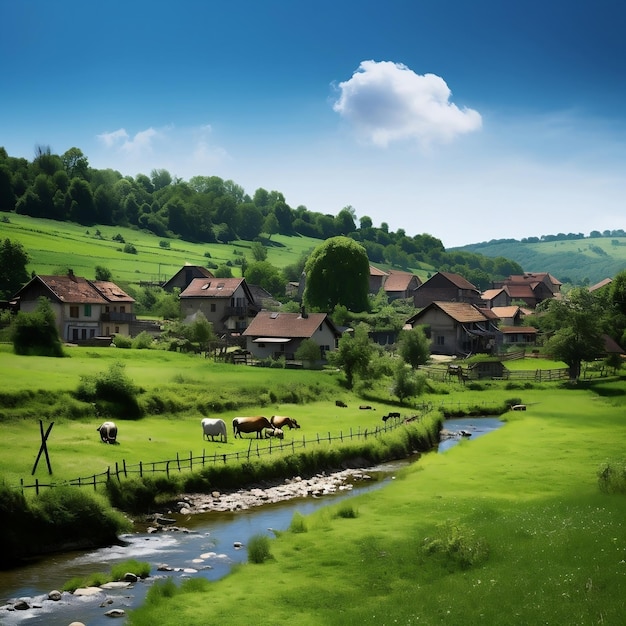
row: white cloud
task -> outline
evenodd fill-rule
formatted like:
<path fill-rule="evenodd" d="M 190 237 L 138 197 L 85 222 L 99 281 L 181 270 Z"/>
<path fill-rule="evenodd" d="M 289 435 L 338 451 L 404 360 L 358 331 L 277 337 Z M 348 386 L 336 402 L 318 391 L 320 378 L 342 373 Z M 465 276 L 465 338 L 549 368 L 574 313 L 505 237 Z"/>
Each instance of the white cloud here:
<path fill-rule="evenodd" d="M 373 143 L 383 147 L 394 141 L 413 140 L 425 146 L 435 142 L 448 142 L 460 134 L 471 132 L 481 128 L 482 117 L 477 111 L 465 108 L 461 109 L 450 101 L 451 92 L 444 79 L 433 74 L 418 75 L 403 64 L 385 61 L 379 62 L 363 61 L 350 79 L 339 84 L 340 97 L 334 104 L 333 109 L 352 124 L 360 134 Z"/>
<path fill-rule="evenodd" d="M 103 151 L 92 159 L 103 167 L 110 167 L 132 175 L 139 173 L 149 174 L 152 169 L 168 169 L 172 174 L 187 179 L 195 175 L 212 175 L 216 166 L 228 160 L 228 153 L 214 142 L 211 125 L 203 125 L 195 127 L 178 127 L 172 125 L 159 128 L 150 127 L 137 132 L 131 137 L 124 128 L 111 132 L 106 132 L 96 136 Z"/>

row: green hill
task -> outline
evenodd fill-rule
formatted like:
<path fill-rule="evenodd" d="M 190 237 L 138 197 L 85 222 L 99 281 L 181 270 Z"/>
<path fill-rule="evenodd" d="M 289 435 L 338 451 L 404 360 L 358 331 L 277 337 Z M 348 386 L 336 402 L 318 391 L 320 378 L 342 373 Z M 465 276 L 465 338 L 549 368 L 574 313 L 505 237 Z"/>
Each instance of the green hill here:
<path fill-rule="evenodd" d="M 491 257 L 504 257 L 515 261 L 521 265 L 525 271 L 536 272 L 547 271 L 564 283 L 585 284 L 592 285 L 606 278 L 611 278 L 626 268 L 626 237 L 584 237 L 576 239 L 560 239 L 536 242 L 525 242 L 513 240 L 499 240 L 468 245 L 447 251 L 459 250 L 476 253 Z"/>
<path fill-rule="evenodd" d="M 245 256 L 248 262 L 253 262 L 251 250 L 252 242 L 236 241 L 227 244 L 217 243 L 193 243 L 177 239 L 161 237 L 146 231 L 116 226 L 99 226 L 87 227 L 72 223 L 32 217 L 11 213 L 0 221 L 0 239 L 6 238 L 22 244 L 31 258 L 26 270 L 42 275 L 51 274 L 70 268 L 78 275 L 94 279 L 96 266 L 103 266 L 111 271 L 113 280 L 122 284 L 138 284 L 143 281 L 165 281 L 186 264 L 199 265 L 210 268 L 225 265 L 232 266 L 233 276 L 241 275 L 240 260 Z M 279 268 L 294 264 L 305 254 L 320 244 L 321 240 L 303 236 L 286 236 L 276 234 L 266 244 L 269 262 Z M 434 270 L 430 265 L 409 268 L 424 280 Z M 124 253 L 125 244 L 132 244 L 137 254 Z M 375 264 L 383 269 L 385 265 Z"/>

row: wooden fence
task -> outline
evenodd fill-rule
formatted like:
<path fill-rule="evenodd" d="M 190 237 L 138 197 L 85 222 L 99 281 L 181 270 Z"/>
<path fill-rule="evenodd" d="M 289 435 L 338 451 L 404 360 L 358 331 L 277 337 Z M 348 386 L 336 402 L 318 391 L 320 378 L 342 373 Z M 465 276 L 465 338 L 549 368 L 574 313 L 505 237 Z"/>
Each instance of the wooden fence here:
<path fill-rule="evenodd" d="M 382 424 L 371 429 L 358 429 L 333 435 L 329 432 L 323 435 L 318 433 L 308 440 L 304 435 L 301 440 L 286 441 L 272 438 L 266 439 L 250 439 L 247 451 L 207 454 L 204 448 L 201 455 L 194 455 L 192 451 L 183 454 L 177 453 L 175 459 L 129 464 L 124 460 L 115 463 L 114 467 L 109 466 L 106 471 L 85 477 L 58 482 L 45 483 L 36 478 L 34 484 L 25 484 L 24 479 L 20 480 L 21 491 L 34 488 L 37 494 L 44 488 L 64 486 L 89 486 L 96 490 L 98 485 L 102 485 L 113 479 L 121 480 L 130 476 L 142 477 L 149 474 L 162 473 L 168 476 L 173 472 L 192 471 L 211 465 L 224 464 L 231 462 L 249 461 L 249 459 L 277 453 L 294 453 L 309 446 L 330 443 L 337 441 L 342 442 L 377 437 L 394 430 L 409 420 L 421 420 L 425 414 L 432 410 L 432 404 L 426 403 L 419 406 L 420 413 L 409 417 L 391 418 Z"/>

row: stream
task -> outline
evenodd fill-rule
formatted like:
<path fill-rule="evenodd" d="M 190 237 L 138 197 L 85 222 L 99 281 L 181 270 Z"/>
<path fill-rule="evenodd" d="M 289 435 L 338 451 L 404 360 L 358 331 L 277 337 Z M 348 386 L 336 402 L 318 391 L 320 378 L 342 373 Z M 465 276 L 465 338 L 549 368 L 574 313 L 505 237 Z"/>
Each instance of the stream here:
<path fill-rule="evenodd" d="M 362 471 L 370 479 L 350 482 L 333 493 L 316 498 L 300 498 L 234 511 L 214 511 L 192 514 L 167 513 L 175 530 L 152 533 L 145 527 L 134 533 L 121 536 L 124 545 L 91 550 L 50 555 L 31 564 L 7 571 L 0 571 L 0 624 L 8 626 L 25 625 L 67 626 L 74 620 L 93 626 L 111 625 L 111 618 L 104 613 L 113 609 L 128 610 L 141 605 L 151 584 L 160 578 L 171 577 L 177 582 L 192 576 L 202 576 L 212 581 L 227 575 L 233 564 L 247 561 L 246 543 L 252 535 L 263 534 L 274 537 L 274 530 L 287 530 L 295 512 L 307 515 L 322 507 L 356 495 L 379 489 L 393 479 L 395 472 L 413 461 L 405 460 L 383 464 Z M 113 565 L 131 559 L 150 562 L 152 575 L 144 581 L 97 591 L 94 595 L 78 596 L 65 592 L 58 601 L 48 600 L 48 593 L 75 577 L 84 577 L 97 572 L 108 572 Z M 498 418 L 463 418 L 445 421 L 444 427 L 445 436 L 437 448 L 440 454 L 467 437 L 471 439 L 497 429 L 503 424 Z M 30 608 L 23 610 L 6 610 L 20 599 L 26 599 Z M 123 625 L 127 619 L 123 617 L 113 622 Z"/>

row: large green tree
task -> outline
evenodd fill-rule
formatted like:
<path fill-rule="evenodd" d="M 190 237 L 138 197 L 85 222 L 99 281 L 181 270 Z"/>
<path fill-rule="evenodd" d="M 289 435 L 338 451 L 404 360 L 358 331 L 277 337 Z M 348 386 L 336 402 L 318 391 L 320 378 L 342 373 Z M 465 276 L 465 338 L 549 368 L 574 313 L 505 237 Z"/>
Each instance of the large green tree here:
<path fill-rule="evenodd" d="M 347 388 L 352 389 L 355 376 L 365 377 L 367 373 L 369 364 L 374 352 L 374 346 L 368 335 L 368 330 L 365 324 L 361 323 L 356 326 L 354 333 L 345 333 L 342 337 L 339 342 L 338 350 L 329 354 L 329 360 L 331 364 L 342 369 L 346 377 Z"/>
<path fill-rule="evenodd" d="M 306 280 L 304 299 L 307 306 L 331 312 L 337 304 L 342 304 L 351 311 L 358 312 L 368 310 L 369 274 L 369 262 L 365 248 L 348 237 L 339 236 L 328 239 L 313 251 L 305 266 Z"/>
<path fill-rule="evenodd" d="M 401 330 L 398 342 L 398 351 L 403 361 L 415 369 L 420 365 L 426 364 L 430 356 L 430 342 L 426 335 L 423 326 L 417 326 L 411 330 Z"/>
<path fill-rule="evenodd" d="M 582 362 L 592 360 L 599 357 L 603 353 L 604 343 L 602 335 L 602 325 L 603 311 L 596 296 L 586 288 L 575 288 L 570 291 L 564 299 L 551 299 L 543 302 L 538 308 L 538 312 L 545 314 L 539 316 L 541 326 L 544 331 L 553 332 L 547 344 L 548 349 L 554 358 L 561 360 L 568 365 L 571 379 L 578 379 L 580 375 Z"/>
<path fill-rule="evenodd" d="M 20 242 L 12 242 L 7 238 L 0 242 L 0 299 L 9 299 L 28 281 L 30 277 L 26 269 L 29 259 L 28 254 Z"/>

